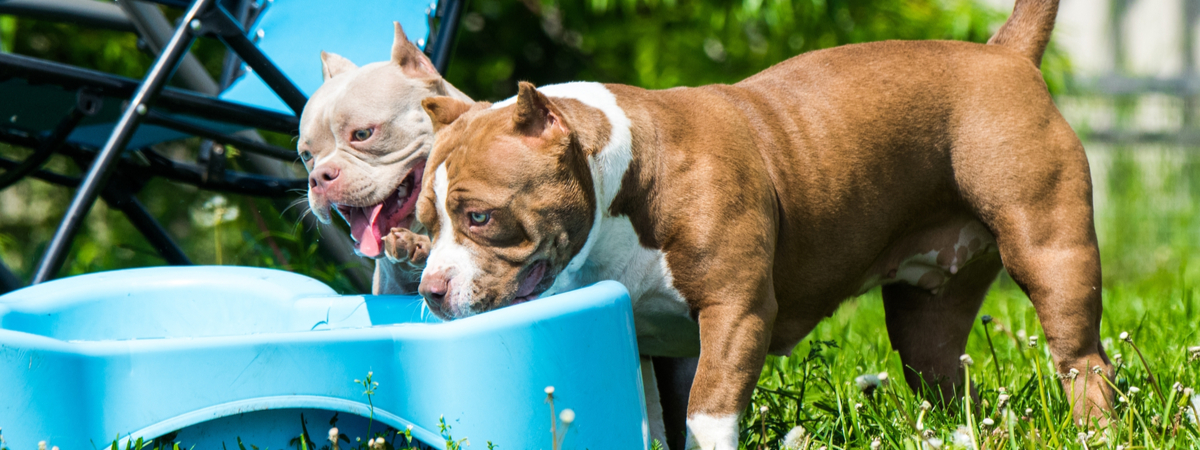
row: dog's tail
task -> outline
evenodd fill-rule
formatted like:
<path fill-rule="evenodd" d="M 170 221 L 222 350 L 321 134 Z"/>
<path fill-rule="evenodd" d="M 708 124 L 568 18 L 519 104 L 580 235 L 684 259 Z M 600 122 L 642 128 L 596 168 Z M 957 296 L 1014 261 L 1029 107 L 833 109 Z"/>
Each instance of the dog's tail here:
<path fill-rule="evenodd" d="M 1013 49 L 1031 59 L 1035 66 L 1040 66 L 1043 55 L 1051 36 L 1059 5 L 1059 0 L 1016 0 L 1013 13 L 992 38 L 988 42 L 988 44 L 1002 45 Z"/>

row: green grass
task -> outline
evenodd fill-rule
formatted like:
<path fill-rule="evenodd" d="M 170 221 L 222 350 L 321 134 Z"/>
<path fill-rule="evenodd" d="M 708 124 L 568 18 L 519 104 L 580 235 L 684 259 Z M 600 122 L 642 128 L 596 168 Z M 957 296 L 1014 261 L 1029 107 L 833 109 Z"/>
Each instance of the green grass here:
<path fill-rule="evenodd" d="M 1105 273 L 1102 342 L 1117 368 L 1112 384 L 1127 400 L 1118 402 L 1105 428 L 1075 426 L 1032 305 L 1018 287 L 1004 275 L 996 282 L 980 312 L 995 319 L 988 326 L 995 352 L 994 358 L 982 321 L 976 321 L 966 352 L 975 360 L 968 373 L 980 396 L 970 415 L 966 407 L 921 409 L 922 400 L 903 382 L 903 366 L 888 342 L 879 290 L 846 302 L 833 317 L 825 320 L 787 357 L 770 357 L 742 422 L 741 444 L 744 449 L 783 448 L 784 435 L 797 425 L 805 429 L 809 448 L 870 448 L 875 440 L 881 448 L 931 448 L 939 442 L 946 448 L 1008 448 L 1200 448 L 1200 436 L 1192 398 L 1184 398 L 1184 388 L 1199 388 L 1200 360 L 1187 347 L 1200 345 L 1200 302 L 1196 292 L 1200 275 L 1189 261 L 1200 254 L 1200 156 L 1172 149 L 1111 150 L 1089 147 L 1096 193 L 1096 218 Z M 882 372 L 890 373 L 889 382 L 868 398 L 854 382 L 857 376 Z M 1145 355 L 1145 366 L 1131 345 L 1118 339 L 1126 331 Z M 1001 387 L 1010 395 L 1005 405 L 998 406 Z M 1027 336 L 1040 336 L 1038 345 L 1030 348 Z M 1151 371 L 1158 381 L 1156 388 L 1150 380 Z"/>

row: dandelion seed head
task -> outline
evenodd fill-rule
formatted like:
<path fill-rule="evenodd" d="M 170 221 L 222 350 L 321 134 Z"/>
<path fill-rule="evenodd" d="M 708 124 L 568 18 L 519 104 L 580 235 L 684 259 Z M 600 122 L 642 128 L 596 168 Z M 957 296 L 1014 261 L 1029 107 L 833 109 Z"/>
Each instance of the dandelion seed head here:
<path fill-rule="evenodd" d="M 855 378 L 855 382 L 857 386 L 864 394 L 869 395 L 880 385 L 881 381 L 877 375 L 873 374 L 864 374 Z"/>
<path fill-rule="evenodd" d="M 1121 341 L 1130 342 L 1130 336 L 1128 332 L 1124 331 L 1120 333 L 1119 338 Z"/>
<path fill-rule="evenodd" d="M 329 430 L 328 434 L 328 438 L 330 441 L 334 441 L 338 440 L 339 432 L 338 428 L 334 427 Z"/>
<path fill-rule="evenodd" d="M 1033 411 L 1032 408 L 1026 408 L 1024 412 L 1025 415 L 1027 416 L 1032 415 Z"/>
<path fill-rule="evenodd" d="M 47 446 L 47 445 L 46 441 L 39 441 L 38 444 L 38 449 L 41 450 L 46 450 Z"/>
<path fill-rule="evenodd" d="M 565 425 L 569 425 L 574 422 L 575 418 L 575 412 L 571 409 L 564 409 L 560 414 L 560 419 Z"/>
<path fill-rule="evenodd" d="M 762 405 L 761 407 L 760 405 L 759 411 L 761 414 L 765 414 L 767 413 L 769 409 L 768 406 L 764 405 Z"/>
<path fill-rule="evenodd" d="M 1129 388 L 1129 392 L 1130 396 L 1134 395 L 1140 392 L 1140 388 L 1136 386 L 1130 386 Z"/>
<path fill-rule="evenodd" d="M 929 411 L 932 407 L 932 405 L 927 400 L 923 400 L 921 404 L 920 405 L 920 409 L 923 411 Z"/>
<path fill-rule="evenodd" d="M 992 418 L 988 417 L 989 418 L 984 418 L 981 423 L 985 426 L 988 427 L 995 425 L 995 421 Z"/>
<path fill-rule="evenodd" d="M 798 450 L 804 447 L 806 434 L 806 430 L 801 426 L 794 427 L 785 435 L 783 444 L 785 449 L 793 449 Z"/>
<path fill-rule="evenodd" d="M 1033 336 L 1029 336 L 1028 341 L 1030 347 L 1036 347 L 1038 342 L 1038 336 L 1036 335 L 1031 335 Z"/>
<path fill-rule="evenodd" d="M 876 439 L 873 439 L 869 447 L 873 450 L 877 450 L 881 447 L 882 443 L 878 438 L 874 438 Z"/>
<path fill-rule="evenodd" d="M 544 390 L 544 391 L 547 395 L 551 395 L 554 393 L 555 389 L 553 386 L 547 386 Z"/>
<path fill-rule="evenodd" d="M 964 354 L 960 356 L 960 363 L 964 366 L 969 366 L 973 365 L 973 360 L 969 354 Z"/>
<path fill-rule="evenodd" d="M 880 372 L 877 376 L 878 380 L 882 383 L 886 384 L 887 381 L 889 377 L 888 373 L 885 370 L 884 372 Z"/>
<path fill-rule="evenodd" d="M 1100 375 L 1103 371 L 1102 367 L 1100 365 L 1096 365 L 1091 368 L 1093 373 Z"/>
<path fill-rule="evenodd" d="M 959 426 L 952 435 L 952 442 L 956 445 L 969 448 L 972 447 L 973 441 L 970 434 L 970 430 L 965 426 Z"/>

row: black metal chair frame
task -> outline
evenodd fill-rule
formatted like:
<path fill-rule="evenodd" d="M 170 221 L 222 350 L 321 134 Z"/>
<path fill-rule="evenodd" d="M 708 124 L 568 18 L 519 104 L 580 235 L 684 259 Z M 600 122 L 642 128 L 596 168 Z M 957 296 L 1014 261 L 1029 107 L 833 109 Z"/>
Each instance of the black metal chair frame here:
<path fill-rule="evenodd" d="M 158 4 L 187 9 L 173 34 L 141 81 L 15 54 L 0 54 L 0 80 L 19 78 L 31 83 L 46 83 L 77 91 L 77 104 L 48 135 L 36 136 L 17 129 L 0 127 L 0 141 L 35 150 L 23 162 L 0 158 L 0 191 L 27 176 L 78 189 L 37 267 L 31 285 L 52 279 L 64 262 L 78 228 L 98 196 L 124 213 L 169 265 L 185 265 L 191 263 L 181 249 L 134 195 L 151 177 L 160 177 L 210 190 L 264 197 L 285 197 L 308 187 L 305 179 L 288 179 L 224 170 L 224 158 L 207 158 L 206 165 L 175 161 L 147 147 L 134 151 L 140 158 L 120 158 L 138 126 L 143 123 L 154 124 L 254 153 L 286 161 L 296 160 L 296 152 L 205 128 L 173 117 L 170 112 L 292 135 L 298 134 L 298 119 L 308 98 L 253 43 L 246 32 L 246 8 L 240 8 L 236 16 L 217 0 L 148 0 Z M 242 59 L 294 111 L 294 116 L 225 101 L 211 96 L 165 86 L 197 37 L 212 37 L 221 40 L 232 53 L 225 63 L 227 72 Z M 83 119 L 98 112 L 102 97 L 129 98 L 111 135 L 101 149 L 85 148 L 65 140 Z M 441 0 L 436 13 L 440 23 L 429 44 L 432 62 L 441 74 L 446 70 L 463 0 Z M 81 179 L 41 169 L 53 153 L 63 154 L 88 170 Z M 79 22 L 121 26 L 113 17 L 76 10 Z M 0 261 L 0 293 L 21 287 L 20 282 Z M 63 8 L 58 2 L 48 1 L 42 4 L 19 3 L 33 13 L 37 8 Z"/>

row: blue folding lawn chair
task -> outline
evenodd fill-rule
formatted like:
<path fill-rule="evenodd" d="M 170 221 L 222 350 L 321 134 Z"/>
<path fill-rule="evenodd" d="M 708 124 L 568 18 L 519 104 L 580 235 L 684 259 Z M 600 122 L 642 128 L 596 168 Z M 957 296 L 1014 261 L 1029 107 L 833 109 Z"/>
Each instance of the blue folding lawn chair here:
<path fill-rule="evenodd" d="M 426 50 L 440 72 L 447 66 L 462 0 L 361 0 L 350 2 L 318 0 L 151 0 L 156 4 L 187 9 L 172 32 L 166 24 L 158 37 L 144 15 L 163 17 L 155 5 L 133 0 L 123 0 L 120 6 L 88 0 L 0 0 L 0 14 L 17 14 L 137 32 L 143 41 L 160 43 L 155 61 L 141 81 L 15 54 L 0 54 L 0 119 L 0 141 L 35 150 L 23 162 L 0 158 L 0 190 L 28 176 L 64 186 L 78 186 L 73 200 L 38 265 L 31 285 L 54 278 L 67 257 L 73 237 L 98 195 L 125 214 L 169 265 L 191 264 L 180 248 L 134 196 L 150 177 L 160 177 L 210 190 L 276 198 L 292 197 L 306 187 L 306 180 L 226 170 L 222 145 L 230 145 L 246 153 L 294 162 L 296 152 L 246 137 L 241 131 L 256 128 L 295 136 L 303 104 L 322 82 L 319 51 L 333 51 L 361 64 L 386 59 L 390 54 L 393 21 L 401 22 L 410 40 Z M 231 50 L 221 82 L 227 87 L 216 96 L 166 86 L 197 37 L 217 38 Z M 221 145 L 203 146 L 195 163 L 174 160 L 150 148 L 152 144 L 196 135 Z M 53 153 L 65 154 L 87 171 L 80 179 L 41 169 Z M 22 283 L 0 262 L 0 293 L 18 288 Z M 182 75 L 195 77 L 200 70 L 185 70 Z"/>

